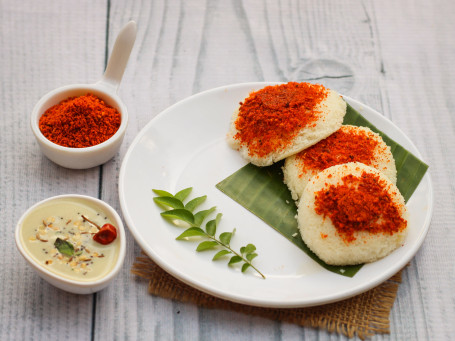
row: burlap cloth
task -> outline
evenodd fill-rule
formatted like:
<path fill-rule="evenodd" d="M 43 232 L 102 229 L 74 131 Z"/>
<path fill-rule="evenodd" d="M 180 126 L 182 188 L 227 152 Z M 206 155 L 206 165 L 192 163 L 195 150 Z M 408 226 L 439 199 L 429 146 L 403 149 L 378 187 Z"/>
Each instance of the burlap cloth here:
<path fill-rule="evenodd" d="M 232 302 L 211 296 L 187 285 L 168 274 L 145 255 L 138 256 L 131 269 L 132 273 L 149 280 L 148 289 L 150 294 L 178 301 L 197 305 L 206 308 L 212 308 L 230 310 L 242 313 L 305 326 L 325 329 L 331 332 L 341 333 L 349 337 L 357 336 L 362 339 L 368 338 L 378 333 L 389 333 L 389 317 L 401 279 L 401 271 L 380 285 L 364 293 L 348 299 L 334 303 L 315 307 L 283 309 L 255 307 Z"/>

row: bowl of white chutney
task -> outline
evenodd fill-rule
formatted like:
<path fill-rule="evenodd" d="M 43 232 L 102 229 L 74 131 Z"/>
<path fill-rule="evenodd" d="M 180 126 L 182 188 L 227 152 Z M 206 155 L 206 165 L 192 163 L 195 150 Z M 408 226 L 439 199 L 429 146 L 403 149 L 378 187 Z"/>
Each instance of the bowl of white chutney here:
<path fill-rule="evenodd" d="M 75 294 L 90 294 L 103 289 L 113 280 L 120 270 L 124 262 L 126 248 L 125 233 L 122 221 L 117 212 L 109 205 L 103 201 L 89 196 L 73 194 L 52 197 L 39 202 L 28 209 L 21 217 L 16 225 L 15 236 L 17 248 L 24 258 L 40 277 L 56 287 Z"/>

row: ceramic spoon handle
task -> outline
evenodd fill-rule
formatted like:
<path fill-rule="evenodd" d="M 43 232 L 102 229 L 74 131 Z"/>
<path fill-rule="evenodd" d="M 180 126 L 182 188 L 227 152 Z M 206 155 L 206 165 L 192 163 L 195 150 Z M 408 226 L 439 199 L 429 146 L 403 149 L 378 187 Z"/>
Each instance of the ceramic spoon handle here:
<path fill-rule="evenodd" d="M 119 85 L 123 76 L 128 60 L 136 38 L 137 26 L 134 21 L 131 21 L 123 27 L 117 37 L 103 77 L 99 83 L 103 84 L 117 91 Z"/>

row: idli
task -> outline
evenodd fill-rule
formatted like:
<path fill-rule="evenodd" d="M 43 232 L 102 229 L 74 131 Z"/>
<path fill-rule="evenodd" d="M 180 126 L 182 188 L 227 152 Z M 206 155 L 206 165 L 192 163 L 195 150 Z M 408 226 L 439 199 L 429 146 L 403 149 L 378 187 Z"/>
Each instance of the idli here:
<path fill-rule="evenodd" d="M 385 175 L 396 185 L 397 173 L 395 163 L 390 147 L 385 143 L 380 135 L 365 127 L 360 127 L 348 125 L 343 125 L 339 130 L 312 146 L 298 153 L 287 158 L 283 167 L 284 182 L 288 187 L 294 200 L 298 200 L 310 178 L 319 172 L 329 167 L 340 164 L 352 162 L 360 162 L 377 169 Z"/>
<path fill-rule="evenodd" d="M 251 93 L 241 104 L 233 115 L 227 137 L 228 144 L 234 149 L 239 151 L 243 158 L 258 166 L 267 166 L 298 152 L 320 141 L 339 129 L 346 113 L 346 103 L 338 93 L 321 85 L 306 83 L 291 82 L 284 84 L 269 86 Z"/>
<path fill-rule="evenodd" d="M 328 264 L 335 265 L 351 265 L 375 261 L 389 254 L 403 243 L 407 232 L 407 212 L 404 200 L 398 189 L 387 177 L 377 170 L 361 163 L 349 163 L 330 167 L 312 177 L 304 190 L 298 208 L 298 224 L 303 241 L 319 258 Z"/>

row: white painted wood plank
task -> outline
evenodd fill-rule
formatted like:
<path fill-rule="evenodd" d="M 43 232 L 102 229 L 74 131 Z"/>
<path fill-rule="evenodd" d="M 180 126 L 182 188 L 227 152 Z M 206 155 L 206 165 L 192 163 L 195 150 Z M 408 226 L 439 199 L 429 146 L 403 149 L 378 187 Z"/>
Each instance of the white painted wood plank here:
<path fill-rule="evenodd" d="M 187 27 L 197 27 L 197 18 L 191 15 L 191 6 L 178 3 L 170 4 L 165 1 L 147 2 L 131 4 L 119 1 L 111 3 L 110 12 L 109 43 L 111 49 L 117 33 L 125 23 L 134 18 L 138 25 L 137 40 L 121 85 L 119 90 L 119 94 L 127 106 L 130 118 L 128 129 L 119 157 L 103 167 L 103 199 L 113 203 L 120 213 L 117 187 L 120 162 L 128 147 L 137 134 L 150 119 L 177 100 L 174 96 L 179 95 L 184 97 L 191 94 L 191 87 L 186 89 L 186 95 L 172 89 L 175 87 L 182 87 L 186 84 L 192 85 L 193 77 L 180 76 L 173 78 L 174 69 L 178 69 L 180 61 L 174 50 L 179 49 L 190 58 L 183 58 L 182 62 L 189 61 L 195 55 L 192 50 L 186 51 L 185 45 L 178 44 L 179 39 L 185 39 Z M 114 283 L 97 295 L 95 340 L 127 339 L 142 339 L 165 340 L 178 339 L 178 335 L 185 335 L 190 339 L 198 339 L 198 310 L 195 306 L 184 305 L 160 298 L 150 296 L 147 292 L 147 283 L 128 273 L 132 264 L 141 251 L 128 233 L 127 256 L 123 271 Z M 184 67 L 184 72 L 191 72 L 195 66 Z"/>
<path fill-rule="evenodd" d="M 55 1 L 42 2 L 28 1 L 1 1 L 0 6 L 0 110 L 2 117 L 0 124 L 0 173 L 0 212 L 3 223 L 1 229 L 3 237 L 0 241 L 2 278 L 0 285 L 0 340 L 54 339 L 58 336 L 70 339 L 75 335 L 88 339 L 91 333 L 92 296 L 82 296 L 70 295 L 51 286 L 39 278 L 26 264 L 15 248 L 14 231 L 15 224 L 25 209 L 38 201 L 54 195 L 68 193 L 82 193 L 96 196 L 98 185 L 98 169 L 82 172 L 67 170 L 53 164 L 41 154 L 29 127 L 29 118 L 33 107 L 40 97 L 57 86 L 79 82 L 92 82 L 102 73 L 105 25 L 105 6 L 93 4 L 88 1 L 74 3 Z"/>
<path fill-rule="evenodd" d="M 448 1 L 415 4 L 411 1 L 404 1 L 400 5 L 406 7 L 406 15 L 400 15 L 394 2 L 385 7 L 375 5 L 385 71 L 384 80 L 388 110 L 394 122 L 404 130 L 417 146 L 430 167 L 434 188 L 435 199 L 434 214 L 429 233 L 423 246 L 406 272 L 405 281 L 400 289 L 400 294 L 393 314 L 392 327 L 397 339 L 410 338 L 418 340 L 434 339 L 447 340 L 454 336 L 455 304 L 454 274 L 452 263 L 455 256 L 455 233 L 452 228 L 455 217 L 454 158 L 455 106 L 451 94 L 455 89 L 454 79 L 455 71 L 452 65 L 455 46 L 452 37 L 455 32 L 455 25 L 449 14 L 455 12 L 454 4 Z M 412 316 L 407 316 L 407 312 L 412 312 Z"/>

